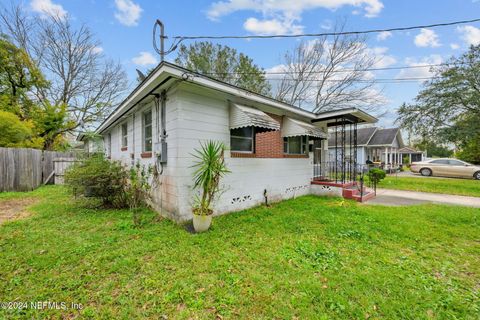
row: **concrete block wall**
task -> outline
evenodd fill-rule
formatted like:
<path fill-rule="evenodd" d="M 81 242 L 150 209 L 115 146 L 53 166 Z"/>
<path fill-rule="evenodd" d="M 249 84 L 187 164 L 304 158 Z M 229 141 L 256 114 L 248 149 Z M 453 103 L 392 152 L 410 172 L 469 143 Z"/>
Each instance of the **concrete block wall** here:
<path fill-rule="evenodd" d="M 111 159 L 121 161 L 127 165 L 131 165 L 138 161 L 142 164 L 155 166 L 157 172 L 164 171 L 153 183 L 153 199 L 152 206 L 163 215 L 179 222 L 191 219 L 194 195 L 193 184 L 193 163 L 197 160 L 194 156 L 195 150 L 200 148 L 201 144 L 209 140 L 223 142 L 230 149 L 229 109 L 230 102 L 227 97 L 206 89 L 192 86 L 187 83 L 182 83 L 168 92 L 166 112 L 166 119 L 168 151 L 168 163 L 161 166 L 157 160 L 157 153 L 153 152 L 151 157 L 142 157 L 143 145 L 142 112 L 152 108 L 153 124 L 153 144 L 160 138 L 156 136 L 158 121 L 154 103 L 143 106 L 124 119 L 128 124 L 128 150 L 122 150 L 121 141 L 121 121 L 104 134 L 111 134 Z M 313 169 L 313 155 L 291 155 L 287 156 L 283 154 L 283 139 L 280 131 L 270 131 L 257 134 L 257 152 L 253 155 L 236 153 L 228 151 L 225 155 L 227 166 L 231 172 L 222 179 L 222 191 L 214 206 L 214 214 L 217 215 L 248 208 L 265 203 L 265 190 L 269 203 L 311 193 L 311 181 Z M 281 115 L 271 115 L 280 119 Z"/>

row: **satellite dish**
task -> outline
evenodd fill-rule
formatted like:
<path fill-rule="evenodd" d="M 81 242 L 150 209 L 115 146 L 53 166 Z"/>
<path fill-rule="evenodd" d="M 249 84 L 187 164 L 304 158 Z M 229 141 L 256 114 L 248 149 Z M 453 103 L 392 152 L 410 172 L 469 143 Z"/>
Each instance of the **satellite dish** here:
<path fill-rule="evenodd" d="M 147 77 L 140 71 L 140 70 L 136 69 L 136 71 L 141 82 L 142 81 Z"/>

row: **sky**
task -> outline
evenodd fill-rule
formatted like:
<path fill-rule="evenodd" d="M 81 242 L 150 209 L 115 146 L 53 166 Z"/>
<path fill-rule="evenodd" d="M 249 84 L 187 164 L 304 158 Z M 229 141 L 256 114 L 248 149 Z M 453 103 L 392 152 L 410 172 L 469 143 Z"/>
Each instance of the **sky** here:
<path fill-rule="evenodd" d="M 331 31 L 335 21 L 346 19 L 346 30 L 363 30 L 422 25 L 480 18 L 480 0 L 279 0 L 225 0 L 219 1 L 143 0 L 19 0 L 31 14 L 55 13 L 71 20 L 78 25 L 83 23 L 89 26 L 101 42 L 97 50 L 122 63 L 128 74 L 132 89 L 136 81 L 136 69 L 144 71 L 156 65 L 160 61 L 152 46 L 152 29 L 156 18 L 163 21 L 167 36 L 210 35 L 256 35 L 318 33 Z M 377 67 L 399 67 L 441 63 L 466 51 L 471 44 L 480 44 L 480 23 L 471 23 L 465 25 L 416 30 L 405 32 L 382 33 L 370 35 L 367 40 L 368 49 L 377 57 Z M 233 47 L 251 57 L 256 64 L 268 71 L 281 64 L 282 57 L 287 50 L 291 50 L 301 40 L 291 39 L 236 39 L 222 40 L 218 43 Z M 385 99 L 385 114 L 378 123 L 385 127 L 393 126 L 397 108 L 404 102 L 411 102 L 422 87 L 422 81 L 401 83 L 391 83 L 378 85 Z M 372 74 L 376 79 L 419 78 L 431 76 L 428 68 L 413 68 L 409 69 L 376 71 Z M 165 58 L 172 62 L 177 53 L 173 52 Z M 172 43 L 167 39 L 166 48 Z"/>

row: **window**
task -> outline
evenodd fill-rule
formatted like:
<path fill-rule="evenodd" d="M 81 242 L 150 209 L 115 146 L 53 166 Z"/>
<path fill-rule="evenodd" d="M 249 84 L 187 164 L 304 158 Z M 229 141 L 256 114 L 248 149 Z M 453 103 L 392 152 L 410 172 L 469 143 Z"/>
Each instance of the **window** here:
<path fill-rule="evenodd" d="M 435 160 L 430 162 L 433 164 L 444 165 L 448 165 L 449 163 L 449 161 L 447 160 L 439 159 L 441 160 Z"/>
<path fill-rule="evenodd" d="M 308 150 L 308 137 L 306 136 L 297 136 L 295 137 L 285 137 L 284 140 L 284 153 L 289 154 L 307 154 Z"/>
<path fill-rule="evenodd" d="M 127 147 L 128 143 L 128 127 L 127 123 L 125 123 L 121 125 L 121 146 L 123 147 Z"/>
<path fill-rule="evenodd" d="M 152 111 L 150 110 L 148 111 L 143 113 L 143 151 L 146 152 L 151 152 L 152 150 Z"/>
<path fill-rule="evenodd" d="M 231 150 L 237 152 L 247 152 L 254 153 L 254 127 L 242 127 L 244 128 L 231 129 L 230 134 Z"/>
<path fill-rule="evenodd" d="M 449 164 L 455 166 L 465 166 L 466 164 L 466 163 L 456 160 L 449 160 Z"/>

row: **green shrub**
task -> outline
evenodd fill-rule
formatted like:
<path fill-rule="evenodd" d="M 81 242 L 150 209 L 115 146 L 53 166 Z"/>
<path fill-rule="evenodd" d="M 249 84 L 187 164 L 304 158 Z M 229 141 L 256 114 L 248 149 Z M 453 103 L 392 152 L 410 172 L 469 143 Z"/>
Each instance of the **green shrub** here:
<path fill-rule="evenodd" d="M 147 202 L 150 198 L 150 194 L 151 186 L 150 182 L 153 171 L 152 166 L 141 165 L 138 161 L 136 165 L 131 167 L 129 171 L 129 178 L 127 183 L 124 189 L 127 203 L 132 213 L 134 225 L 139 226 L 141 223 L 141 208 L 147 205 Z"/>
<path fill-rule="evenodd" d="M 377 184 L 383 179 L 386 177 L 386 174 L 384 170 L 377 168 L 373 168 L 369 170 L 367 174 L 369 181 L 375 184 Z"/>
<path fill-rule="evenodd" d="M 68 169 L 65 175 L 65 183 L 72 188 L 75 195 L 83 195 L 87 197 L 92 197 L 100 199 L 104 207 L 111 207 L 120 208 L 128 206 L 127 196 L 125 191 L 125 187 L 128 182 L 128 172 L 124 166 L 118 161 L 110 161 L 105 158 L 103 154 L 93 154 L 92 156 L 84 158 L 73 165 Z"/>

